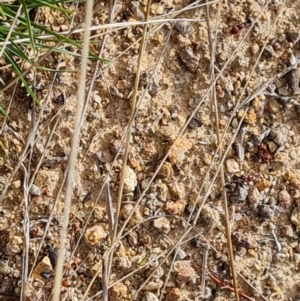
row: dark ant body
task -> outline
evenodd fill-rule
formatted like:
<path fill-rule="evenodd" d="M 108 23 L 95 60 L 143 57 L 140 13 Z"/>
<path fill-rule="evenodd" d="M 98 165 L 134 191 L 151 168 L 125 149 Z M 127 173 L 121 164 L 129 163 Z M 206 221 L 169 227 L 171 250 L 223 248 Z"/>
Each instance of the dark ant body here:
<path fill-rule="evenodd" d="M 250 19 L 247 19 L 246 21 L 236 25 L 233 25 L 230 31 L 230 34 L 235 34 L 239 33 L 242 29 L 247 28 L 251 26 L 252 22 Z"/>
<path fill-rule="evenodd" d="M 253 176 L 249 174 L 243 174 L 245 175 L 238 176 L 234 175 L 231 182 L 225 185 L 225 188 L 232 189 L 236 188 L 238 186 L 243 186 L 247 184 L 252 181 L 253 181 Z"/>
<path fill-rule="evenodd" d="M 49 245 L 46 245 L 46 250 L 47 250 L 51 265 L 54 270 L 57 262 L 57 255 L 56 253 L 51 246 L 52 245 L 47 244 Z"/>

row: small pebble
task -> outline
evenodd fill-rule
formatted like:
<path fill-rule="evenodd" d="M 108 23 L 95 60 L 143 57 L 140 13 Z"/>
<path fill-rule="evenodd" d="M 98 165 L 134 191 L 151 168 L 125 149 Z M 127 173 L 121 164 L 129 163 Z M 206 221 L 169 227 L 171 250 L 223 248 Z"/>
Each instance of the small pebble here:
<path fill-rule="evenodd" d="M 167 218 L 163 217 L 159 218 L 158 218 L 153 221 L 153 224 L 154 228 L 155 228 L 166 234 L 169 233 L 170 229 L 170 222 Z"/>
<path fill-rule="evenodd" d="M 238 173 L 240 171 L 240 167 L 238 163 L 239 162 L 237 162 L 233 159 L 229 159 L 227 160 L 226 161 L 226 168 L 229 173 Z"/>
<path fill-rule="evenodd" d="M 189 22 L 185 21 L 177 21 L 175 24 L 175 28 L 182 34 L 189 34 L 193 32 L 194 30 L 192 26 L 191 26 Z"/>
<path fill-rule="evenodd" d="M 291 205 L 291 197 L 289 193 L 285 190 L 281 190 L 278 195 L 278 197 L 279 201 L 284 208 L 289 208 Z"/>

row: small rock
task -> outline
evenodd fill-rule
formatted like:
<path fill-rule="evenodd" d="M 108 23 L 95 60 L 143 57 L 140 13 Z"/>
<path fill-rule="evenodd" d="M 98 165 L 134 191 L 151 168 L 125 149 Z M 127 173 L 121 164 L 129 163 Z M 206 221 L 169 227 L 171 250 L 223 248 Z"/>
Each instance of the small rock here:
<path fill-rule="evenodd" d="M 133 231 L 132 231 L 128 233 L 127 238 L 128 242 L 131 247 L 136 246 L 138 242 L 138 233 Z"/>
<path fill-rule="evenodd" d="M 150 292 L 146 292 L 145 295 L 145 301 L 159 301 L 158 297 L 156 297 L 156 295 Z"/>
<path fill-rule="evenodd" d="M 21 252 L 23 248 L 23 241 L 22 237 L 13 235 L 11 236 L 9 236 L 7 245 L 6 246 L 6 251 L 8 255 L 13 255 L 17 254 Z"/>
<path fill-rule="evenodd" d="M 166 203 L 165 210 L 166 213 L 172 215 L 180 215 L 182 214 L 184 210 L 186 205 L 186 201 L 182 200 L 177 200 L 176 202 L 170 201 Z"/>
<path fill-rule="evenodd" d="M 123 142 L 122 144 L 122 140 L 116 139 L 115 139 L 110 142 L 108 147 L 111 154 L 115 156 L 119 151 L 120 153 L 120 155 L 124 155 L 125 151 L 125 147 Z"/>
<path fill-rule="evenodd" d="M 221 228 L 223 227 L 220 219 L 220 215 L 219 211 L 214 208 L 213 208 L 210 206 L 205 204 L 202 209 L 200 215 L 200 220 L 209 225 L 214 227 L 215 226 L 219 228 Z"/>
<path fill-rule="evenodd" d="M 144 21 L 145 19 L 145 14 L 143 9 L 139 1 L 131 1 L 131 7 L 133 14 L 134 12 L 134 18 L 135 16 L 136 20 L 140 21 Z"/>
<path fill-rule="evenodd" d="M 282 132 L 282 131 L 278 129 L 279 130 L 271 130 L 269 136 L 278 146 L 282 146 L 284 145 L 286 140 L 285 136 Z"/>
<path fill-rule="evenodd" d="M 272 58 L 274 55 L 275 57 L 275 52 L 272 46 L 270 45 L 266 45 L 266 46 L 262 54 L 262 58 L 266 60 L 268 60 Z"/>
<path fill-rule="evenodd" d="M 175 125 L 171 123 L 170 123 L 166 126 L 161 126 L 159 130 L 159 133 L 172 141 L 173 140 L 175 140 L 179 132 L 179 128 Z"/>
<path fill-rule="evenodd" d="M 98 272 L 97 277 L 102 278 L 102 260 L 97 262 L 90 268 L 90 273 L 93 278 L 96 274 L 96 272 L 97 274 Z"/>
<path fill-rule="evenodd" d="M 298 189 L 300 189 L 300 175 L 298 174 L 291 174 L 291 178 L 290 181 L 291 185 Z"/>
<path fill-rule="evenodd" d="M 166 178 L 166 180 L 169 180 L 171 177 L 172 179 L 174 174 L 172 164 L 168 162 L 165 162 L 159 172 L 158 175 L 163 178 Z"/>
<path fill-rule="evenodd" d="M 274 158 L 274 162 L 278 163 L 278 164 L 283 166 L 288 165 L 290 160 L 287 152 L 280 152 L 276 154 L 275 154 Z"/>
<path fill-rule="evenodd" d="M 99 244 L 106 238 L 108 234 L 107 233 L 104 228 L 100 225 L 95 225 L 87 229 L 84 235 L 84 241 L 88 244 L 92 246 Z"/>
<path fill-rule="evenodd" d="M 196 71 L 197 68 L 199 63 L 200 58 L 194 54 L 194 53 L 191 47 L 186 47 L 180 51 L 180 57 L 184 64 L 186 65 L 187 69 L 191 71 L 192 72 Z"/>
<path fill-rule="evenodd" d="M 278 148 L 277 144 L 272 141 L 267 141 L 266 143 L 268 147 L 268 150 L 271 152 L 269 153 L 274 153 L 277 149 Z"/>
<path fill-rule="evenodd" d="M 281 229 L 283 235 L 287 237 L 291 237 L 290 238 L 294 236 L 294 231 L 292 226 L 290 225 L 285 225 L 284 227 L 283 225 L 282 231 Z"/>
<path fill-rule="evenodd" d="M 162 4 L 158 3 L 153 3 L 152 2 L 151 7 L 150 9 L 152 14 L 160 15 L 163 14 L 164 10 L 164 6 Z"/>
<path fill-rule="evenodd" d="M 248 250 L 249 249 L 255 249 L 253 248 L 257 247 L 257 243 L 255 237 L 249 233 L 234 232 L 233 234 L 232 232 L 232 243 L 237 246 L 237 247 L 242 248 L 242 247 Z"/>
<path fill-rule="evenodd" d="M 139 209 L 138 207 L 134 212 L 128 224 L 132 226 L 136 224 L 142 220 L 142 216 Z M 125 204 L 121 211 L 121 217 L 122 215 L 123 219 L 127 219 L 130 215 L 134 208 L 133 205 L 129 204 Z"/>
<path fill-rule="evenodd" d="M 111 299 L 109 300 L 115 300 L 117 299 L 124 300 L 128 299 L 128 290 L 127 286 L 126 286 L 122 283 L 117 283 L 109 290 L 109 294 Z"/>
<path fill-rule="evenodd" d="M 253 43 L 250 48 L 251 52 L 253 55 L 257 53 L 259 50 L 259 45 L 257 43 Z"/>
<path fill-rule="evenodd" d="M 173 147 L 169 154 L 169 159 L 172 165 L 174 165 L 181 166 L 183 163 L 185 159 L 185 153 L 192 148 L 193 144 L 188 140 L 181 137 L 182 138 L 179 138 Z"/>
<path fill-rule="evenodd" d="M 165 301 L 166 300 L 171 300 L 171 301 L 175 300 L 179 300 L 181 297 L 180 290 L 177 288 L 174 288 L 170 289 L 167 293 Z"/>
<path fill-rule="evenodd" d="M 255 97 L 253 101 L 252 100 L 251 104 L 255 109 L 258 109 L 260 106 L 261 102 L 259 97 Z"/>
<path fill-rule="evenodd" d="M 12 183 L 12 189 L 17 189 L 21 187 L 21 181 L 19 180 L 15 181 Z"/>
<path fill-rule="evenodd" d="M 166 234 L 169 233 L 170 229 L 170 222 L 167 218 L 163 217 L 159 218 L 158 218 L 153 221 L 153 226 L 157 229 Z"/>
<path fill-rule="evenodd" d="M 245 118 L 245 122 L 248 124 L 252 124 L 256 123 L 257 119 L 257 118 L 256 114 L 254 110 L 248 110 L 250 111 L 246 114 Z"/>
<path fill-rule="evenodd" d="M 300 254 L 298 253 L 294 253 L 294 260 L 297 265 L 299 265 L 300 261 Z M 300 283 L 298 283 L 297 286 L 300 290 Z"/>
<path fill-rule="evenodd" d="M 8 273 L 9 271 L 8 260 L 4 258 L 1 258 L 0 261 L 0 274 L 3 274 L 4 275 Z"/>
<path fill-rule="evenodd" d="M 270 99 L 268 103 L 268 108 L 271 113 L 277 113 L 281 111 L 282 110 L 281 106 L 278 102 L 278 101 L 274 99 Z"/>
<path fill-rule="evenodd" d="M 154 281 L 149 281 L 143 288 L 143 290 L 147 290 L 147 291 L 151 290 L 155 290 L 159 289 L 164 285 L 164 281 L 163 281 L 159 279 L 158 279 Z"/>
<path fill-rule="evenodd" d="M 297 208 L 295 208 L 292 213 L 291 217 L 291 221 L 295 226 L 296 224 L 296 231 L 300 231 L 300 210 Z"/>
<path fill-rule="evenodd" d="M 289 96 L 290 93 L 288 87 L 284 86 L 280 87 L 278 89 L 278 94 L 282 96 Z"/>
<path fill-rule="evenodd" d="M 226 168 L 229 173 L 238 173 L 240 171 L 240 167 L 239 163 L 234 160 L 236 159 L 230 159 L 226 160 Z"/>
<path fill-rule="evenodd" d="M 235 151 L 237 159 L 238 159 L 239 163 L 242 163 L 244 159 L 245 155 L 245 150 L 243 146 L 239 143 L 238 144 L 237 142 L 233 144 L 233 147 Z"/>
<path fill-rule="evenodd" d="M 176 277 L 176 283 L 180 285 L 185 284 L 191 281 L 194 282 L 197 277 L 198 277 L 194 269 L 190 266 L 189 266 L 181 269 L 178 273 Z"/>
<path fill-rule="evenodd" d="M 264 179 L 264 180 L 260 182 L 257 184 L 256 185 L 257 189 L 260 191 L 266 190 L 265 189 L 270 187 L 271 185 L 271 184 L 268 180 Z"/>
<path fill-rule="evenodd" d="M 60 29 L 62 32 L 67 31 L 69 30 L 69 26 L 64 24 L 62 24 L 61 26 L 60 24 Z"/>
<path fill-rule="evenodd" d="M 185 196 L 185 188 L 183 184 L 175 181 L 176 182 L 173 182 L 169 183 L 168 188 L 169 186 L 169 190 L 172 196 L 176 198 L 183 199 Z"/>
<path fill-rule="evenodd" d="M 289 208 L 291 205 L 291 197 L 289 193 L 285 190 L 281 190 L 278 195 L 279 202 L 282 204 L 284 208 Z"/>
<path fill-rule="evenodd" d="M 202 126 L 202 122 L 199 120 L 195 118 L 192 118 L 188 125 L 189 130 L 190 129 L 194 129 L 198 127 L 201 127 Z"/>
<path fill-rule="evenodd" d="M 123 269 L 122 270 L 126 269 L 130 269 L 132 267 L 132 263 L 129 259 L 128 256 L 122 256 L 119 260 L 118 264 L 119 268 Z"/>
<path fill-rule="evenodd" d="M 260 193 L 257 187 L 253 186 L 249 189 L 248 194 L 248 198 L 250 202 L 253 206 L 253 209 L 256 209 L 257 207 L 263 199 L 263 197 Z"/>
<path fill-rule="evenodd" d="M 189 23 L 188 21 L 177 21 L 175 24 L 175 28 L 182 34 L 188 34 L 192 33 L 194 29 L 193 28 Z"/>
<path fill-rule="evenodd" d="M 149 160 L 153 158 L 157 153 L 157 150 L 153 142 L 151 143 L 147 143 L 143 149 L 141 154 L 144 160 Z"/>
<path fill-rule="evenodd" d="M 176 277 L 176 281 L 180 286 L 187 283 L 191 281 L 194 283 L 197 278 L 199 278 L 199 277 L 192 266 L 191 265 L 191 261 L 187 260 L 178 260 L 180 261 L 175 261 L 174 266 L 174 271 L 176 271 L 178 273 Z"/>
<path fill-rule="evenodd" d="M 165 184 L 161 182 L 157 184 L 157 195 L 159 199 L 163 202 L 166 202 L 169 194 L 168 186 Z"/>
<path fill-rule="evenodd" d="M 117 88 L 118 87 L 112 86 L 109 88 L 111 96 L 114 98 L 119 99 L 123 99 L 124 96 L 123 93 L 120 92 Z"/>
<path fill-rule="evenodd" d="M 232 121 L 231 125 L 235 130 L 238 126 L 238 122 L 237 118 L 234 118 Z"/>
<path fill-rule="evenodd" d="M 134 191 L 136 186 L 137 186 L 137 179 L 136 174 L 133 169 L 132 169 L 128 166 L 127 165 L 124 174 L 124 190 L 127 192 L 132 192 Z"/>
<path fill-rule="evenodd" d="M 158 95 L 159 89 L 159 88 L 154 82 L 150 84 L 148 91 L 149 95 L 154 98 Z M 151 40 L 156 44 L 159 45 L 161 45 L 163 41 L 163 35 L 156 33 L 152 38 Z"/>
<path fill-rule="evenodd" d="M 122 209 L 121 212 L 121 216 L 125 219 L 127 219 L 130 215 L 133 210 L 133 208 L 134 208 L 132 204 L 125 204 Z"/>
<path fill-rule="evenodd" d="M 274 208 L 269 205 L 263 205 L 259 206 L 259 211 L 258 213 L 261 218 L 265 219 L 269 219 L 273 220 L 275 213 L 275 212 Z"/>
<path fill-rule="evenodd" d="M 177 254 L 178 258 L 181 260 L 185 259 L 185 257 L 186 259 L 188 255 L 187 254 L 184 250 L 179 248 Z"/>
<path fill-rule="evenodd" d="M 239 185 L 237 185 L 234 190 L 231 194 L 230 197 L 230 201 L 234 203 L 239 202 L 244 202 L 246 199 L 248 195 L 248 191 L 247 187 Z"/>
<path fill-rule="evenodd" d="M 39 196 L 41 195 L 41 191 L 40 187 L 34 184 L 32 184 L 30 188 L 30 193 L 35 196 Z"/>
<path fill-rule="evenodd" d="M 35 179 L 35 185 L 39 186 L 43 191 L 43 188 L 46 192 L 46 195 L 50 197 L 56 197 L 60 186 L 61 185 L 62 173 L 61 169 L 59 168 L 60 169 L 56 169 L 46 170 L 40 169 Z"/>

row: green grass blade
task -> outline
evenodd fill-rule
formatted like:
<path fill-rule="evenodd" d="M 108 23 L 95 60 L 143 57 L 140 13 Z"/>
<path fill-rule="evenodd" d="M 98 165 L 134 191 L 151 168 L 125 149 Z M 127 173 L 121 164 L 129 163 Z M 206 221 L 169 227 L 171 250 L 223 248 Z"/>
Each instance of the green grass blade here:
<path fill-rule="evenodd" d="M 9 63 L 11 63 L 13 69 L 24 85 L 27 91 L 31 96 L 33 100 L 34 100 L 36 104 L 40 106 L 40 103 L 37 98 L 35 94 L 29 86 L 28 84 L 22 75 L 22 73 L 19 67 L 12 57 L 5 51 L 4 50 L 4 55 L 6 59 L 7 59 Z"/>
<path fill-rule="evenodd" d="M 1 6 L 0 7 L 0 14 L 3 19 L 6 20 L 6 16 Z"/>
<path fill-rule="evenodd" d="M 73 12 L 62 7 L 55 5 L 56 3 L 59 4 L 63 2 L 68 2 L 66 1 L 59 0 L 57 1 L 51 1 L 51 3 L 47 1 L 39 0 L 35 0 L 34 3 L 28 5 L 28 7 L 32 8 L 36 8 L 42 6 L 46 6 L 56 10 L 60 11 L 69 15 Z"/>
<path fill-rule="evenodd" d="M 22 4 L 25 17 L 25 19 L 27 27 L 27 31 L 31 42 L 31 46 L 34 54 L 35 56 L 35 46 L 33 34 L 31 23 L 30 17 L 29 16 L 27 7 L 26 2 L 25 0 L 21 0 L 21 4 Z"/>
<path fill-rule="evenodd" d="M 6 49 L 12 54 L 22 59 L 31 63 L 30 59 L 26 56 L 26 55 L 21 49 L 21 48 L 16 45 L 12 43 L 12 44 L 6 46 Z"/>
<path fill-rule="evenodd" d="M 6 158 L 8 156 L 8 152 L 4 146 L 4 145 L 0 139 L 0 148 L 4 151 Z"/>
<path fill-rule="evenodd" d="M 5 110 L 4 110 L 2 106 L 0 106 L 0 113 L 4 115 L 5 117 L 9 119 L 9 117 Z"/>
<path fill-rule="evenodd" d="M 41 66 L 36 66 L 37 69 L 44 71 L 51 72 L 66 73 L 75 73 L 78 71 L 74 70 L 70 70 L 66 69 L 60 70 L 53 69 Z"/>

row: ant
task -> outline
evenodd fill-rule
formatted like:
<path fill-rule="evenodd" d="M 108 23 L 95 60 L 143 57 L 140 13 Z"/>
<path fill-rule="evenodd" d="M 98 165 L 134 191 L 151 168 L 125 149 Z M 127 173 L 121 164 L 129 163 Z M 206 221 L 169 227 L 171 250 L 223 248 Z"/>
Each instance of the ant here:
<path fill-rule="evenodd" d="M 230 31 L 230 34 L 235 34 L 239 33 L 242 29 L 247 28 L 249 28 L 251 26 L 252 22 L 250 19 L 247 19 L 246 21 L 236 25 L 233 25 Z"/>
<path fill-rule="evenodd" d="M 253 181 L 253 175 L 249 174 L 244 174 L 240 176 L 234 175 L 231 182 L 226 184 L 225 187 L 226 188 L 230 189 L 234 189 L 239 186 L 241 186 L 240 187 L 245 185 L 252 181 Z"/>
<path fill-rule="evenodd" d="M 230 31 L 230 34 L 235 35 L 239 33 L 245 28 L 249 28 L 251 26 L 252 22 L 252 21 L 249 17 L 252 11 L 250 13 L 246 15 L 245 21 L 238 24 L 233 25 Z M 239 15 L 234 12 L 235 15 L 241 20 Z"/>

